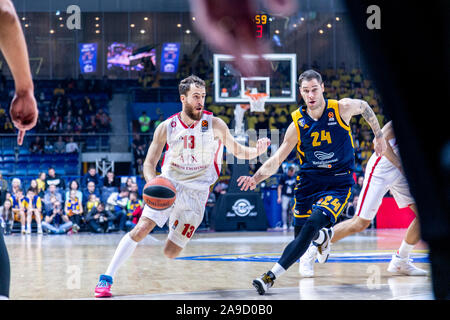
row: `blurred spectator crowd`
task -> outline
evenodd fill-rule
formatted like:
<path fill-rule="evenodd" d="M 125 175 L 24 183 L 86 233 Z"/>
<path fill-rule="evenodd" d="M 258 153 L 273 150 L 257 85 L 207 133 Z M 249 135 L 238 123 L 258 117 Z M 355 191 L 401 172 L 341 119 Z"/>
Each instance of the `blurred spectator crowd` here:
<path fill-rule="evenodd" d="M 120 179 L 115 176 L 114 172 L 110 171 L 103 177 L 98 174 L 95 167 L 90 167 L 87 173 L 79 179 L 67 181 L 56 173 L 54 168 L 49 168 L 47 172 L 41 172 L 37 178 L 32 180 L 26 185 L 18 178 L 13 178 L 10 183 L 0 175 L 0 222 L 4 229 L 6 234 L 10 234 L 14 228 L 20 226 L 20 232 L 27 235 L 33 231 L 31 226 L 34 219 L 36 227 L 36 232 L 57 234 L 68 233 L 75 233 L 81 231 L 88 231 L 96 233 L 104 233 L 116 231 L 127 231 L 135 226 L 140 217 L 143 207 L 138 185 L 134 177 L 128 177 L 125 183 L 121 183 Z"/>
<path fill-rule="evenodd" d="M 38 104 L 39 114 L 37 125 L 30 133 L 38 135 L 33 139 L 28 139 L 24 142 L 32 153 L 48 153 L 77 152 L 80 148 L 80 144 L 85 144 L 87 135 L 98 134 L 106 134 L 111 132 L 111 118 L 108 113 L 108 102 L 111 98 L 112 94 L 111 84 L 106 76 L 99 80 L 92 79 L 86 80 L 81 74 L 78 79 L 67 79 L 62 81 L 40 80 L 35 80 L 35 96 Z M 0 75 L 0 89 L 5 88 L 0 99 L 0 133 L 15 133 L 9 115 L 9 106 L 14 94 L 13 87 Z"/>

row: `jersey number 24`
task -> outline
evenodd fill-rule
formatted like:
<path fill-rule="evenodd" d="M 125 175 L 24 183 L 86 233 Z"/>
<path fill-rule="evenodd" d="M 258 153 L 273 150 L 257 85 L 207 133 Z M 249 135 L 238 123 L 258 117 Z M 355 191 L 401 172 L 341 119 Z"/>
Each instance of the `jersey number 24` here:
<path fill-rule="evenodd" d="M 319 134 L 319 132 L 313 132 L 311 133 L 311 137 L 313 137 L 313 141 L 312 143 L 313 147 L 320 146 L 322 142 L 323 141 L 327 141 L 329 145 L 330 144 L 332 143 L 331 138 L 330 132 L 323 130 L 322 129 L 320 135 Z M 320 136 L 320 142 L 319 140 L 319 136 Z"/>

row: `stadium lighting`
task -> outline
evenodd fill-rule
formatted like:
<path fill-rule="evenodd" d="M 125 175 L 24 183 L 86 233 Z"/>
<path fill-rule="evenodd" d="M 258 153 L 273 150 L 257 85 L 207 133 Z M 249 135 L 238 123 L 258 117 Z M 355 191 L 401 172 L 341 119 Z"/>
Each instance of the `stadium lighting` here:
<path fill-rule="evenodd" d="M 64 24 L 60 24 L 60 27 L 64 27 Z"/>
<path fill-rule="evenodd" d="M 177 24 L 177 27 L 180 28 L 181 28 L 182 25 L 181 24 Z"/>
<path fill-rule="evenodd" d="M 332 28 L 332 26 L 329 22 L 327 25 L 328 28 Z"/>
<path fill-rule="evenodd" d="M 60 11 L 58 9 L 56 12 L 57 17 L 58 16 L 60 15 Z"/>
<path fill-rule="evenodd" d="M 281 32 L 277 29 L 276 31 L 275 29 L 275 33 L 278 34 Z"/>
<path fill-rule="evenodd" d="M 130 24 L 130 27 L 133 28 L 135 27 L 135 24 Z"/>
<path fill-rule="evenodd" d="M 146 31 L 143 29 L 141 29 L 140 32 L 141 34 L 145 34 Z"/>
<path fill-rule="evenodd" d="M 296 28 L 297 26 L 297 24 L 293 24 L 293 27 Z"/>
<path fill-rule="evenodd" d="M 60 22 L 62 20 L 64 19 L 61 17 L 59 17 Z"/>
<path fill-rule="evenodd" d="M 189 34 L 192 32 L 188 29 L 187 31 L 186 29 L 186 33 Z"/>
<path fill-rule="evenodd" d="M 55 32 L 52 28 L 49 32 L 51 33 L 49 34 L 53 34 Z"/>
<path fill-rule="evenodd" d="M 306 19 L 303 17 L 301 17 L 300 20 L 303 21 Z"/>
<path fill-rule="evenodd" d="M 25 21 L 26 19 L 26 17 L 22 17 L 22 20 Z"/>
<path fill-rule="evenodd" d="M 321 28 L 319 31 L 320 34 L 323 34 L 324 32 Z"/>
<path fill-rule="evenodd" d="M 338 17 L 336 17 L 336 21 L 340 21 L 340 18 Z"/>
<path fill-rule="evenodd" d="M 148 17 L 144 17 L 144 20 L 147 21 L 148 21 Z"/>
<path fill-rule="evenodd" d="M 95 33 L 98 34 L 100 33 L 100 30 L 96 30 Z"/>
<path fill-rule="evenodd" d="M 95 24 L 95 27 L 99 27 L 99 24 Z"/>
<path fill-rule="evenodd" d="M 192 20 L 195 21 L 197 19 L 194 17 L 192 17 Z"/>
<path fill-rule="evenodd" d="M 25 24 L 25 27 L 28 28 L 29 26 L 29 24 Z"/>
<path fill-rule="evenodd" d="M 95 19 L 97 22 L 100 18 L 99 17 L 95 17 Z"/>

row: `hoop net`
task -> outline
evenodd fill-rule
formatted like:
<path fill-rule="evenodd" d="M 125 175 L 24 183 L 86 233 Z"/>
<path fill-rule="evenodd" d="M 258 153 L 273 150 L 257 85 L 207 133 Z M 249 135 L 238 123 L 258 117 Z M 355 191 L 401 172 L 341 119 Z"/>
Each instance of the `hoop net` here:
<path fill-rule="evenodd" d="M 246 111 L 250 108 L 250 105 L 246 104 L 237 104 L 234 112 L 235 116 L 235 130 L 236 134 L 242 134 L 244 130 L 244 115 Z"/>
<path fill-rule="evenodd" d="M 249 102 L 250 106 L 250 111 L 253 112 L 264 112 L 265 110 L 265 102 L 268 97 L 268 94 L 264 93 L 254 93 L 246 92 L 245 95 Z"/>

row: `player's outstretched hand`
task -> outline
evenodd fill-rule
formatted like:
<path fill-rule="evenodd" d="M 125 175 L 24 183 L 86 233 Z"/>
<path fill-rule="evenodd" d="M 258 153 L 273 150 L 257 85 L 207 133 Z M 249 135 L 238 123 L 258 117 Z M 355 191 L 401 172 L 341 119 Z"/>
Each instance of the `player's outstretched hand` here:
<path fill-rule="evenodd" d="M 376 137 L 373 142 L 374 142 L 374 148 L 375 152 L 378 157 L 383 156 L 387 148 L 386 140 L 385 140 L 384 136 L 380 136 L 382 137 Z"/>
<path fill-rule="evenodd" d="M 38 117 L 38 113 L 37 104 L 33 93 L 33 89 L 22 93 L 16 93 L 11 103 L 10 112 L 11 120 L 15 127 L 19 130 L 18 135 L 17 141 L 18 145 L 22 145 L 23 141 L 26 131 L 30 130 L 36 125 Z"/>
<path fill-rule="evenodd" d="M 258 155 L 260 155 L 264 153 L 267 149 L 270 144 L 271 144 L 271 140 L 268 138 L 262 138 L 257 141 L 256 146 Z"/>
<path fill-rule="evenodd" d="M 241 176 L 237 179 L 238 185 L 238 187 L 241 187 L 240 191 L 247 191 L 248 189 L 253 190 L 255 189 L 257 184 L 255 180 L 252 176 Z"/>

